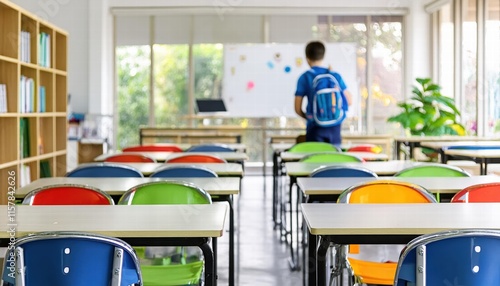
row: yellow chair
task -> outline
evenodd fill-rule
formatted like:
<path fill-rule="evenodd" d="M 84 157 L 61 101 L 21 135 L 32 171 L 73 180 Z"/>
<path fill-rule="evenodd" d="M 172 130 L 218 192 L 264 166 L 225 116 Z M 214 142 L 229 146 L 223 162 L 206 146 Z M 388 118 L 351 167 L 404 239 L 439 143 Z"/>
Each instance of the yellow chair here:
<path fill-rule="evenodd" d="M 413 184 L 388 180 L 381 180 L 368 182 L 353 186 L 347 189 L 339 196 L 338 203 L 362 204 L 373 203 L 438 203 L 433 195 L 421 186 Z M 351 257 L 347 257 L 348 263 L 352 270 L 354 276 L 359 278 L 363 284 L 393 285 L 397 264 L 397 258 L 388 262 L 376 262 L 368 261 Z M 340 265 L 333 270 L 332 274 L 332 278 L 341 278 L 343 269 L 341 268 L 346 266 L 346 251 L 337 246 L 340 255 L 345 256 L 340 258 Z M 361 255 L 363 249 L 356 245 L 349 245 L 349 253 Z"/>

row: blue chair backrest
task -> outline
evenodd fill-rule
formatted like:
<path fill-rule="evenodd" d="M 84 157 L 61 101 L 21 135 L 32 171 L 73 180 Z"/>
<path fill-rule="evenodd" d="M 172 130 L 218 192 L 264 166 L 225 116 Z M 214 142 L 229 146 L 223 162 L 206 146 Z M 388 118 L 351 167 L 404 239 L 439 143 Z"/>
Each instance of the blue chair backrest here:
<path fill-rule="evenodd" d="M 500 149 L 500 142 L 499 145 L 493 145 L 489 146 L 485 145 L 464 145 L 460 146 L 460 145 L 455 146 L 451 146 L 446 149 L 451 150 L 496 150 Z"/>
<path fill-rule="evenodd" d="M 324 167 L 321 167 L 315 170 L 311 173 L 310 177 L 374 177 L 378 177 L 375 173 L 367 169 L 363 168 L 356 167 L 338 166 L 328 166 Z"/>
<path fill-rule="evenodd" d="M 78 167 L 74 170 L 66 174 L 66 177 L 89 177 L 93 178 L 104 177 L 143 177 L 142 173 L 138 170 L 129 166 L 116 164 L 103 163 L 94 164 L 82 165 Z"/>
<path fill-rule="evenodd" d="M 153 173 L 150 177 L 171 178 L 177 178 L 194 177 L 192 178 L 201 177 L 209 177 L 207 178 L 215 177 L 219 176 L 213 171 L 209 169 L 197 166 L 168 166 Z"/>
<path fill-rule="evenodd" d="M 236 152 L 236 150 L 229 147 L 229 146 L 217 144 L 204 144 L 202 145 L 196 145 L 189 148 L 186 152 Z"/>
<path fill-rule="evenodd" d="M 119 239 L 92 234 L 59 232 L 61 233 L 45 233 L 33 235 L 18 239 L 14 248 L 7 252 L 4 264 L 3 281 L 8 286 L 18 285 L 43 286 L 47 285 L 58 286 L 114 285 L 112 286 L 142 285 L 142 278 L 137 257 L 133 249 L 127 244 Z M 11 256 L 10 251 L 15 253 L 16 261 L 12 263 L 6 259 Z M 24 270 L 22 274 L 12 275 L 12 271 Z"/>
<path fill-rule="evenodd" d="M 457 230 L 421 236 L 409 243 L 402 253 L 399 262 L 394 285 L 398 286 L 409 285 L 424 285 L 423 281 L 428 285 L 500 285 L 500 230 Z"/>

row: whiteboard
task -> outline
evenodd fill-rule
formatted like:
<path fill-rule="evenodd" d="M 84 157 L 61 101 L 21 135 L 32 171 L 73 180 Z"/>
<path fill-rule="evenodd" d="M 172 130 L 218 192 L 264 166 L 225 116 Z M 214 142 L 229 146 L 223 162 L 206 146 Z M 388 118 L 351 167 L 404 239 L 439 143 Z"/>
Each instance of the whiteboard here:
<path fill-rule="evenodd" d="M 222 96 L 228 111 L 225 115 L 235 117 L 293 117 L 297 116 L 294 110 L 294 97 L 297 81 L 302 73 L 310 69 L 305 58 L 305 44 L 224 44 L 224 71 Z M 353 95 L 353 102 L 349 109 L 348 116 L 356 116 L 359 112 L 358 84 L 356 74 L 356 45 L 352 43 L 327 43 L 323 64 L 341 75 L 348 89 Z"/>

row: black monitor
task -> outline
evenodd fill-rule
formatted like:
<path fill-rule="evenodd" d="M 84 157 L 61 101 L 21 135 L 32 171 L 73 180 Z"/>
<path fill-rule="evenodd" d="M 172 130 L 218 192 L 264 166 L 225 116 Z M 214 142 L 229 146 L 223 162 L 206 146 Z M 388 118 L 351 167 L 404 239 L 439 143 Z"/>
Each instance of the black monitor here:
<path fill-rule="evenodd" d="M 222 112 L 226 112 L 227 110 L 224 103 L 222 99 L 196 99 L 197 111 L 200 113 L 209 113 Z"/>

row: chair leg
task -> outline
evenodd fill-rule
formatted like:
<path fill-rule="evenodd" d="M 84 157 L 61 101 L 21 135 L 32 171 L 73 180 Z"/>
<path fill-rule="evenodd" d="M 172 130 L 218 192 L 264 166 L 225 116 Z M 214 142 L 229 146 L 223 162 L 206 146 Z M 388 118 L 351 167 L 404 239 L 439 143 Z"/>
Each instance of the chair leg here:
<path fill-rule="evenodd" d="M 335 251 L 334 258 L 334 266 L 331 273 L 330 277 L 330 281 L 329 285 L 343 286 L 345 285 L 352 286 L 354 285 L 353 280 L 354 275 L 347 259 L 348 245 L 334 245 L 332 251 Z M 344 281 L 345 275 L 346 273 L 347 281 Z"/>

